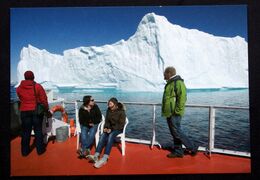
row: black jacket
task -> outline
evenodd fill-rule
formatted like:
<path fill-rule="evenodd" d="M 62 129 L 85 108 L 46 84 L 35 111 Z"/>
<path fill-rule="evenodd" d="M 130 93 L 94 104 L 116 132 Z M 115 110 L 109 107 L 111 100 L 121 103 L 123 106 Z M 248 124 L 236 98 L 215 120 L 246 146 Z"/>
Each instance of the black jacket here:
<path fill-rule="evenodd" d="M 104 128 L 107 128 L 113 130 L 123 130 L 125 124 L 126 118 L 125 110 L 123 108 L 119 108 L 114 111 L 109 110 L 111 109 L 107 109 L 106 115 Z"/>
<path fill-rule="evenodd" d="M 79 121 L 81 125 L 89 127 L 89 123 L 92 123 L 97 124 L 101 122 L 102 116 L 101 112 L 98 106 L 95 104 L 92 109 L 91 109 L 89 113 L 86 109 L 85 111 L 83 104 L 80 108 L 79 111 Z"/>

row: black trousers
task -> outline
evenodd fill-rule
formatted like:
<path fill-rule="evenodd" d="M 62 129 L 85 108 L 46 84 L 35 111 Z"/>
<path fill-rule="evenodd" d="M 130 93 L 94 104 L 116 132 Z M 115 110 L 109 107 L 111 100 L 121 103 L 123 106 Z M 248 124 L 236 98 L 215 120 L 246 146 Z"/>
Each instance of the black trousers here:
<path fill-rule="evenodd" d="M 22 155 L 25 156 L 29 154 L 30 152 L 30 143 L 32 127 L 34 129 L 35 137 L 35 143 L 36 149 L 38 154 L 41 154 L 44 150 L 43 136 L 42 129 L 43 116 L 39 116 L 33 111 L 21 111 L 22 130 L 21 150 Z"/>

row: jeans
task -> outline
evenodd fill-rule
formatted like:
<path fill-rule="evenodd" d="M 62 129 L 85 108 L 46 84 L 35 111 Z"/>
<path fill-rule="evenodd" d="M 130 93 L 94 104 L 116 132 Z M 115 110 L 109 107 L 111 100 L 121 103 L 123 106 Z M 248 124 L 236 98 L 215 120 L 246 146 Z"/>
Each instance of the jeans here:
<path fill-rule="evenodd" d="M 109 155 L 111 151 L 111 149 L 117 135 L 123 132 L 122 130 L 113 130 L 109 133 L 104 132 L 101 136 L 97 147 L 96 152 L 101 153 L 102 150 L 105 145 L 105 143 L 107 143 L 105 149 L 105 153 L 103 154 Z"/>
<path fill-rule="evenodd" d="M 185 154 L 184 153 L 182 148 L 182 144 L 189 150 L 195 150 L 196 148 L 193 143 L 193 142 L 189 140 L 189 139 L 184 133 L 181 129 L 181 121 L 182 117 L 180 116 L 172 116 L 168 118 L 167 119 L 167 123 L 170 130 L 171 134 L 173 138 L 174 146 L 174 152 L 172 152 L 181 155 Z"/>
<path fill-rule="evenodd" d="M 90 148 L 93 144 L 94 143 L 95 135 L 97 130 L 98 124 L 95 124 L 95 125 L 91 127 L 83 126 L 81 124 L 81 132 L 80 136 L 81 142 L 81 148 L 82 152 L 85 152 L 86 149 L 90 149 Z"/>
<path fill-rule="evenodd" d="M 41 154 L 44 150 L 43 135 L 42 128 L 43 116 L 39 116 L 33 111 L 21 111 L 22 130 L 21 148 L 21 152 L 24 157 L 30 153 L 30 144 L 31 134 L 32 128 L 34 128 L 35 138 L 35 143 L 38 155 L 39 154 Z"/>

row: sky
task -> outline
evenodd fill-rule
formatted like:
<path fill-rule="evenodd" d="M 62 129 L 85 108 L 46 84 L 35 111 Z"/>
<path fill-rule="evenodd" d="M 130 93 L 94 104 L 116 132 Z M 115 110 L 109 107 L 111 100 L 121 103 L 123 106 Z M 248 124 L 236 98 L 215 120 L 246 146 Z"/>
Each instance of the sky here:
<path fill-rule="evenodd" d="M 199 30 L 216 36 L 229 37 L 241 36 L 247 41 L 247 5 L 217 5 L 212 6 L 140 6 L 118 7 L 71 7 L 41 8 L 11 8 L 10 13 L 10 41 L 11 45 L 10 49 L 11 81 L 17 81 L 17 66 L 20 59 L 20 53 L 23 47 L 27 47 L 29 44 L 40 49 L 46 49 L 48 52 L 62 55 L 64 50 L 76 48 L 82 46 L 100 46 L 114 43 L 122 39 L 126 40 L 132 36 L 136 31 L 139 23 L 145 14 L 153 12 L 158 15 L 165 16 L 171 24 L 176 24 L 186 28 Z"/>

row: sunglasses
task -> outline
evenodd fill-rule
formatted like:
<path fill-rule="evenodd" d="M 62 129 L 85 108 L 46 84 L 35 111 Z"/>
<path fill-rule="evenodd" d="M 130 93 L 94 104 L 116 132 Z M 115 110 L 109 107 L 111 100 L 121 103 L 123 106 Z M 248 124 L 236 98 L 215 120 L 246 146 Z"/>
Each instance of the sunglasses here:
<path fill-rule="evenodd" d="M 89 101 L 94 101 L 94 99 L 92 99 Z"/>

